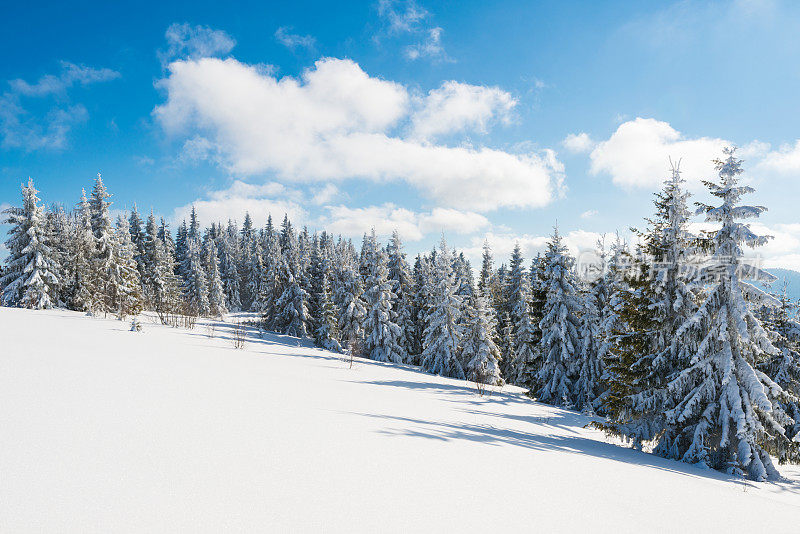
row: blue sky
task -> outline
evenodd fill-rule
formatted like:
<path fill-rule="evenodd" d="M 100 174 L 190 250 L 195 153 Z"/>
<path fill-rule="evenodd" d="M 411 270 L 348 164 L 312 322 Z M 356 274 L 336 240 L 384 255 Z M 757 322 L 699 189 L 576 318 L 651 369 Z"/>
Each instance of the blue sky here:
<path fill-rule="evenodd" d="M 358 236 L 373 225 L 383 234 L 397 226 L 411 253 L 432 247 L 443 231 L 450 242 L 476 256 L 485 237 L 502 258 L 518 240 L 528 255 L 541 248 L 556 220 L 574 250 L 591 246 L 600 234 L 637 225 L 651 210 L 650 198 L 669 169 L 668 157 L 682 158 L 682 170 L 698 200 L 708 200 L 699 182 L 712 176 L 710 161 L 728 143 L 739 145 L 757 201 L 771 209 L 756 228 L 776 236 L 763 253 L 771 266 L 800 268 L 800 224 L 795 212 L 800 164 L 798 117 L 800 6 L 790 2 L 749 0 L 709 2 L 435 2 L 295 3 L 237 2 L 140 3 L 135 10 L 108 2 L 40 3 L 8 6 L 0 46 L 0 204 L 18 203 L 20 182 L 33 176 L 43 200 L 71 207 L 99 171 L 113 194 L 114 208 L 138 207 L 178 221 L 194 203 L 206 223 L 250 211 L 258 224 L 289 211 L 298 223 Z"/>

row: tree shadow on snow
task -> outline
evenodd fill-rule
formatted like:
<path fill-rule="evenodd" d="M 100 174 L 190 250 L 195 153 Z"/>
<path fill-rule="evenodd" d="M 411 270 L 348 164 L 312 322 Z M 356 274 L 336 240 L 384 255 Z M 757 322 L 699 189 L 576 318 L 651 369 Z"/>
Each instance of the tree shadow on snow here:
<path fill-rule="evenodd" d="M 753 482 L 716 471 L 704 469 L 688 464 L 663 458 L 644 452 L 614 444 L 579 436 L 574 426 L 568 423 L 572 418 L 568 415 L 558 415 L 554 417 L 532 417 L 467 411 L 475 414 L 505 417 L 535 424 L 568 429 L 575 436 L 564 436 L 530 433 L 494 425 L 435 421 L 388 415 L 348 412 L 360 416 L 413 424 L 415 428 L 386 428 L 376 432 L 389 436 L 405 436 L 428 439 L 445 442 L 459 440 L 465 440 L 492 446 L 510 445 L 543 452 L 555 451 L 606 459 L 624 463 L 652 468 L 696 479 L 711 479 L 734 483 L 747 488 L 757 487 Z M 800 492 L 800 481 L 784 480 L 771 483 L 783 491 Z M 582 417 L 575 413 L 575 419 Z"/>

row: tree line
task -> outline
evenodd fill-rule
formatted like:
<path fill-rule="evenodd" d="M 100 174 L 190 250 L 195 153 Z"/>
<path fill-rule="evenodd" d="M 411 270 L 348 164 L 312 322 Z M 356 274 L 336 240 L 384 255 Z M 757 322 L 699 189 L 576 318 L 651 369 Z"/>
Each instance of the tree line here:
<path fill-rule="evenodd" d="M 695 236 L 688 230 L 692 212 L 679 170 L 675 167 L 654 199 L 655 210 L 631 245 L 618 238 L 610 247 L 598 246 L 599 268 L 591 279 L 580 276 L 557 227 L 544 252 L 527 263 L 518 244 L 507 264 L 495 267 L 491 248 L 485 244 L 480 269 L 475 272 L 464 254 L 450 249 L 443 237 L 439 246 L 409 262 L 397 231 L 384 246 L 372 232 L 364 236 L 359 250 L 351 240 L 322 231 L 296 230 L 286 215 L 277 227 L 269 214 L 265 227 L 257 229 L 248 213 L 241 227 L 231 220 L 201 230 L 195 209 L 173 234 L 165 221 L 151 214 L 144 221 L 136 208 L 111 222 L 109 195 L 99 174 L 88 200 L 84 192 L 74 210 L 42 207 L 32 180 L 22 187 L 22 205 L 5 210 L 5 222 L 10 224 L 7 262 L 0 276 L 0 301 L 3 305 L 38 309 L 54 307 L 124 316 L 154 310 L 165 324 L 174 324 L 174 317 L 220 317 L 230 311 L 257 311 L 262 328 L 295 337 L 310 337 L 322 348 L 381 361 L 417 365 L 431 373 L 474 381 L 479 387 L 509 383 L 524 387 L 539 401 L 603 416 L 595 425 L 659 455 L 761 480 L 779 477 L 770 456 L 782 462 L 800 462 L 800 330 L 796 305 L 783 294 L 767 293 L 749 281 L 773 282 L 774 277 L 743 259 L 743 246 L 762 246 L 769 237 L 755 235 L 743 219 L 758 217 L 766 208 L 740 203 L 754 189 L 740 184 L 741 163 L 730 148 L 717 162 L 718 180 L 705 182 L 716 204 L 698 204 L 698 212 L 718 229 Z"/>

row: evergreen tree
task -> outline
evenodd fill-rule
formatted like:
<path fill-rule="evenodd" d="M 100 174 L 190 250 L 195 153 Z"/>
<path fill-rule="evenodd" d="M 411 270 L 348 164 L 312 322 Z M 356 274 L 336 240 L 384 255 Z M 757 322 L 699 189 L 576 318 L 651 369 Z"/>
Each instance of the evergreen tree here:
<path fill-rule="evenodd" d="M 413 301 L 414 292 L 413 281 L 400 236 L 395 230 L 387 247 L 387 257 L 388 277 L 393 286 L 392 290 L 396 296 L 392 305 L 392 310 L 397 324 L 401 330 L 400 345 L 406 355 L 414 353 L 417 349 L 414 338 Z"/>
<path fill-rule="evenodd" d="M 135 251 L 129 232 L 129 222 L 120 214 L 117 223 L 117 227 L 114 235 L 115 239 L 112 251 L 114 258 L 111 263 L 110 280 L 109 288 L 113 291 L 110 297 L 111 308 L 115 310 L 119 318 L 123 319 L 128 315 L 136 315 L 143 310 L 143 302 L 140 279 L 136 261 L 134 257 Z"/>
<path fill-rule="evenodd" d="M 143 228 L 143 223 L 135 203 L 129 219 L 129 230 L 130 236 L 134 249 L 134 258 L 137 264 L 137 269 L 139 273 L 140 280 L 144 283 L 147 275 L 148 267 L 145 262 L 146 258 L 145 250 L 146 246 L 145 242 L 146 238 Z"/>
<path fill-rule="evenodd" d="M 82 196 L 70 220 L 65 241 L 69 260 L 64 262 L 64 289 L 67 305 L 72 309 L 82 311 L 90 311 L 92 303 L 92 260 L 94 253 L 94 239 L 91 228 L 91 222 L 88 201 L 84 190 L 82 190 Z"/>
<path fill-rule="evenodd" d="M 219 263 L 215 240 L 213 238 L 208 240 L 208 245 L 206 253 L 207 277 L 209 290 L 208 295 L 210 314 L 216 317 L 220 317 L 227 313 L 227 309 L 225 301 L 225 293 L 220 275 Z"/>
<path fill-rule="evenodd" d="M 779 404 L 789 398 L 779 385 L 757 368 L 759 361 L 780 354 L 746 302 L 762 304 L 771 300 L 769 296 L 745 281 L 749 279 L 770 279 L 771 275 L 743 262 L 741 245 L 761 246 L 769 239 L 755 234 L 740 219 L 757 217 L 767 208 L 740 205 L 741 196 L 753 192 L 752 187 L 740 186 L 741 161 L 735 158 L 733 149 L 725 149 L 726 159 L 715 161 L 719 174 L 719 183 L 706 182 L 711 194 L 721 200 L 721 206 L 699 205 L 709 222 L 721 223 L 721 228 L 712 235 L 713 255 L 709 265 L 702 270 L 701 279 L 712 287 L 698 311 L 677 330 L 676 336 L 690 351 L 690 358 L 678 360 L 676 372 L 667 385 L 663 408 L 666 413 L 666 429 L 662 438 L 671 441 L 658 449 L 667 452 L 670 457 L 734 473 L 747 473 L 754 481 L 780 477 L 767 451 L 779 452 L 793 448 L 784 430 L 792 421 Z"/>
<path fill-rule="evenodd" d="M 117 280 L 112 276 L 118 268 L 114 249 L 116 245 L 116 238 L 110 218 L 109 209 L 111 203 L 106 199 L 111 196 L 107 191 L 101 177 L 98 173 L 89 202 L 90 222 L 95 245 L 91 265 L 91 280 L 92 294 L 91 309 L 105 313 L 116 311 L 115 304 L 115 297 L 118 289 L 113 285 Z"/>
<path fill-rule="evenodd" d="M 183 266 L 181 270 L 184 274 L 183 287 L 184 294 L 191 314 L 205 316 L 209 315 L 211 311 L 208 296 L 208 285 L 203 262 L 199 239 L 196 237 L 190 237 L 187 233 L 186 245 L 186 249 Z"/>
<path fill-rule="evenodd" d="M 367 310 L 363 298 L 363 287 L 360 276 L 353 264 L 348 262 L 340 266 L 337 286 L 334 292 L 335 303 L 338 310 L 338 325 L 342 342 L 348 350 L 359 350 L 364 336 L 363 323 L 365 319 Z"/>
<path fill-rule="evenodd" d="M 493 312 L 481 290 L 480 289 L 475 298 L 475 304 L 467 321 L 462 343 L 461 354 L 461 361 L 466 362 L 465 371 L 467 379 L 481 384 L 492 385 L 502 385 L 503 381 L 501 377 L 499 364 L 500 352 L 494 340 L 495 334 L 495 321 Z"/>
<path fill-rule="evenodd" d="M 6 267 L 0 279 L 0 300 L 4 306 L 10 306 L 37 309 L 51 308 L 54 304 L 53 298 L 59 284 L 59 265 L 46 235 L 44 211 L 38 204 L 39 200 L 33 181 L 29 179 L 27 186 L 22 186 L 22 207 L 4 209 L 5 218 L 3 222 L 12 226 L 6 244 L 9 255 L 6 259 Z"/>
<path fill-rule="evenodd" d="M 384 251 L 376 248 L 370 255 L 366 268 L 367 274 L 365 285 L 366 289 L 364 296 L 367 309 L 366 317 L 364 323 L 365 338 L 364 343 L 364 354 L 372 360 L 399 363 L 403 363 L 406 356 L 405 351 L 400 344 L 402 337 L 401 328 L 395 323 L 395 315 L 392 310 L 394 301 L 396 297 L 392 290 L 392 284 L 388 278 L 387 260 Z M 373 230 L 371 242 L 375 243 L 375 235 Z"/>
<path fill-rule="evenodd" d="M 581 304 L 576 287 L 577 283 L 573 269 L 574 260 L 570 257 L 559 233 L 556 227 L 549 243 L 545 257 L 546 264 L 545 273 L 547 284 L 546 313 L 540 324 L 542 332 L 542 346 L 543 363 L 536 380 L 540 385 L 536 396 L 542 401 L 571 408 L 574 404 L 574 366 L 580 346 L 579 336 Z"/>
<path fill-rule="evenodd" d="M 441 245 L 435 260 L 434 283 L 432 290 L 432 298 L 425 331 L 425 343 L 422 355 L 422 367 L 431 373 L 458 378 L 465 378 L 464 368 L 459 358 L 459 346 L 460 330 L 458 325 L 461 314 L 462 299 L 456 292 L 455 279 L 452 268 L 451 258 L 445 241 L 442 237 Z"/>

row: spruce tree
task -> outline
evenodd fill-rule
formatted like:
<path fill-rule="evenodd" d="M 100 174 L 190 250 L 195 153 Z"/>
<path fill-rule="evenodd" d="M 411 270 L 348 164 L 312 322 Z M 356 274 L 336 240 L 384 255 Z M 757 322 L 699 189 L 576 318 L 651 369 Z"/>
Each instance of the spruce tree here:
<path fill-rule="evenodd" d="M 467 319 L 461 343 L 461 361 L 465 362 L 465 373 L 468 380 L 487 385 L 502 385 L 504 381 L 501 377 L 499 364 L 500 352 L 494 340 L 495 336 L 495 320 L 492 308 L 488 304 L 487 298 L 480 289 L 475 297 L 475 304 L 471 309 L 470 315 Z"/>
<path fill-rule="evenodd" d="M 443 237 L 435 260 L 434 267 L 432 291 L 432 298 L 425 331 L 425 343 L 422 355 L 422 367 L 430 373 L 457 378 L 465 378 L 464 368 L 459 358 L 459 342 L 461 334 L 459 324 L 461 313 L 462 299 L 456 292 L 455 278 L 452 268 L 451 257 Z"/>
<path fill-rule="evenodd" d="M 753 247 L 765 244 L 769 238 L 756 235 L 741 219 L 758 217 L 766 207 L 740 205 L 741 197 L 754 191 L 751 187 L 739 185 L 741 161 L 735 158 L 733 149 L 725 149 L 725 159 L 715 161 L 720 182 L 705 182 L 711 194 L 721 200 L 720 206 L 699 205 L 708 222 L 722 224 L 712 236 L 713 254 L 709 263 L 701 272 L 701 279 L 712 286 L 706 299 L 693 316 L 677 329 L 676 338 L 689 349 L 689 357 L 676 362 L 677 370 L 667 385 L 663 408 L 666 413 L 665 438 L 670 440 L 659 449 L 674 458 L 737 474 L 746 472 L 754 481 L 780 477 L 767 451 L 782 451 L 794 448 L 784 430 L 792 421 L 779 404 L 789 398 L 780 386 L 757 368 L 760 361 L 780 354 L 747 303 L 766 304 L 771 298 L 745 280 L 773 278 L 761 270 L 742 261 L 742 244 Z"/>
<path fill-rule="evenodd" d="M 38 205 L 39 199 L 31 178 L 26 186 L 22 186 L 22 207 L 5 209 L 3 222 L 11 226 L 6 244 L 9 254 L 6 260 L 6 266 L 0 279 L 0 298 L 3 305 L 8 306 L 38 309 L 50 308 L 54 306 L 54 294 L 59 283 L 58 275 L 59 267 L 55 254 L 47 238 L 45 226 L 45 216 L 42 208 Z"/>
<path fill-rule="evenodd" d="M 574 366 L 580 348 L 579 319 L 581 304 L 577 289 L 577 283 L 573 267 L 574 260 L 570 256 L 556 227 L 547 247 L 545 258 L 546 264 L 545 273 L 547 288 L 546 313 L 540 324 L 542 332 L 542 366 L 537 376 L 538 390 L 535 394 L 540 401 L 567 407 L 574 407 Z"/>
<path fill-rule="evenodd" d="M 369 256 L 368 263 L 365 267 L 367 274 L 365 285 L 366 289 L 364 295 L 367 311 L 364 323 L 364 355 L 372 360 L 399 363 L 404 363 L 406 356 L 405 351 L 401 345 L 402 333 L 400 328 L 395 321 L 396 315 L 393 311 L 393 303 L 396 297 L 392 290 L 392 284 L 388 278 L 387 260 L 383 249 L 376 249 Z M 375 235 L 373 230 L 371 241 L 375 243 Z"/>

